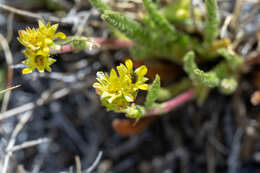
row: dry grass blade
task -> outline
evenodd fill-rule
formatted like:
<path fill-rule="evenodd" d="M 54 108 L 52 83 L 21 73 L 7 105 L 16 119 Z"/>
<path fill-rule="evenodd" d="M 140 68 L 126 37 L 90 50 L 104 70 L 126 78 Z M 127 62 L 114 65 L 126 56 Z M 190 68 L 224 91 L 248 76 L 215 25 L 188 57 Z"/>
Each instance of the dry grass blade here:
<path fill-rule="evenodd" d="M 100 152 L 99 152 L 97 157 L 93 163 L 85 172 L 86 173 L 90 173 L 96 168 L 100 161 L 102 157 L 103 153 L 101 150 Z"/>
<path fill-rule="evenodd" d="M 244 0 L 239 0 L 235 1 L 235 8 L 233 12 L 233 17 L 231 23 L 231 27 L 235 30 L 236 30 L 241 27 L 238 27 L 238 25 L 240 18 L 239 19 L 241 11 L 241 10 L 244 3 Z"/>
<path fill-rule="evenodd" d="M 7 152 L 4 159 L 1 171 L 3 172 L 1 173 L 6 173 L 8 171 L 8 167 L 11 155 L 12 155 L 12 152 L 8 152 L 8 150 L 9 150 L 15 145 L 16 139 L 16 138 L 22 129 L 28 121 L 30 118 L 32 114 L 32 112 L 30 111 L 28 112 L 26 112 L 20 119 L 18 123 L 12 133 L 10 139 L 6 148 L 6 152 Z"/>
<path fill-rule="evenodd" d="M 0 35 L 0 43 L 5 55 L 5 57 L 8 68 L 7 73 L 8 71 L 7 78 L 7 88 L 11 87 L 13 79 L 13 69 L 11 67 L 13 63 L 13 57 L 9 47 L 8 42 L 5 37 L 1 34 Z M 11 93 L 11 91 L 7 91 L 4 96 L 1 109 L 1 112 L 5 112 L 7 108 Z"/>
<path fill-rule="evenodd" d="M 80 157 L 79 156 L 75 156 L 76 168 L 76 173 L 81 173 L 81 164 Z"/>
<path fill-rule="evenodd" d="M 11 87 L 0 91 L 0 94 L 3 94 L 7 92 L 20 87 L 22 85 L 18 85 Z"/>
<path fill-rule="evenodd" d="M 41 106 L 49 102 L 63 97 L 69 94 L 70 93 L 70 89 L 66 88 L 63 88 L 53 93 L 49 91 L 47 91 L 44 93 L 43 93 L 42 97 L 35 101 L 36 102 L 31 102 L 18 107 L 12 109 L 2 113 L 1 115 L 0 113 L 0 121 L 11 117 L 24 112 L 34 109 L 36 107 Z"/>
<path fill-rule="evenodd" d="M 55 22 L 59 22 L 61 21 L 57 18 L 53 16 L 44 17 L 41 15 L 36 13 L 28 12 L 30 11 L 21 10 L 13 7 L 7 6 L 9 5 L 0 4 L 0 9 L 14 13 L 20 15 L 25 16 L 29 18 L 42 19 L 40 20 L 47 19 L 49 21 Z"/>
<path fill-rule="evenodd" d="M 46 143 L 50 141 L 48 138 L 40 138 L 40 139 L 29 141 L 27 141 L 19 145 L 14 146 L 7 151 L 8 152 L 13 152 L 23 149 L 35 146 L 41 144 Z"/>

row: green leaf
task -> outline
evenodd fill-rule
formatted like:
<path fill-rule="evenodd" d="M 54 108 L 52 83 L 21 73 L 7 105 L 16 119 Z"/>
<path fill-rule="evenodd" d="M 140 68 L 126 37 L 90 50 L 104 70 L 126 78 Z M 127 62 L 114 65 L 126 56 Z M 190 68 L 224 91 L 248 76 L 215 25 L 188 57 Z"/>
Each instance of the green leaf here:
<path fill-rule="evenodd" d="M 172 22 L 173 21 L 177 22 L 177 21 L 181 22 L 185 22 L 188 20 L 186 19 L 191 20 L 190 18 L 191 14 L 190 9 L 189 9 L 192 2 L 192 0 L 175 0 L 174 2 L 167 4 L 168 5 L 164 7 L 163 12 L 164 16 L 170 21 Z"/>
<path fill-rule="evenodd" d="M 185 56 L 183 62 L 184 60 L 184 69 L 187 74 L 188 72 L 189 77 L 196 83 L 194 84 L 203 84 L 203 85 L 211 88 L 216 87 L 218 86 L 220 81 L 219 80 L 218 76 L 213 72 L 205 72 L 199 69 L 196 64 L 194 58 L 195 60 L 195 56 L 194 52 L 190 51 Z"/>
<path fill-rule="evenodd" d="M 199 69 L 195 69 L 194 71 L 194 75 L 195 79 L 196 80 L 201 83 L 208 87 L 213 88 L 219 85 L 219 80 L 216 74 L 211 72 L 205 72 Z"/>
<path fill-rule="evenodd" d="M 103 20 L 113 27 L 117 29 L 122 33 L 126 35 L 126 36 L 134 41 L 138 44 L 143 45 L 143 44 L 147 44 L 147 40 L 149 39 L 149 35 L 148 34 L 139 23 L 127 17 L 122 14 L 108 10 L 106 10 L 102 16 L 101 16 Z"/>
<path fill-rule="evenodd" d="M 231 72 L 229 68 L 229 67 L 225 61 L 223 61 L 219 63 L 210 71 L 214 73 L 218 76 L 219 79 L 221 79 L 225 78 L 231 74 Z"/>
<path fill-rule="evenodd" d="M 226 59 L 229 66 L 233 71 L 235 71 L 240 68 L 243 63 L 243 59 L 238 56 L 234 53 L 231 52 L 226 49 L 222 48 L 224 49 L 220 49 L 219 48 L 218 53 L 221 55 Z"/>
<path fill-rule="evenodd" d="M 93 45 L 96 44 L 90 39 L 82 37 L 77 38 L 79 39 L 74 39 L 72 42 L 72 47 L 76 49 L 78 51 L 86 49 L 92 50 L 91 49 L 96 46 Z"/>
<path fill-rule="evenodd" d="M 212 42 L 216 39 L 219 34 L 219 26 L 220 20 L 218 14 L 218 8 L 216 0 L 205 0 L 206 6 L 206 15 L 205 32 L 205 42 L 208 44 L 212 44 Z"/>
<path fill-rule="evenodd" d="M 156 99 L 158 98 L 158 94 L 160 89 L 160 79 L 159 75 L 156 75 L 156 77 L 153 82 L 150 89 L 149 89 L 147 94 L 145 103 L 145 107 L 148 109 L 152 108 L 155 104 Z"/>
<path fill-rule="evenodd" d="M 111 8 L 109 6 L 102 2 L 102 0 L 90 0 L 91 4 L 102 14 L 103 14 L 105 10 L 111 10 Z"/>
<path fill-rule="evenodd" d="M 154 21 L 155 25 L 159 30 L 160 31 L 165 34 L 165 37 L 169 40 L 176 40 L 177 36 L 177 33 L 173 25 L 171 25 L 165 17 L 158 12 L 158 9 L 157 9 L 155 4 L 150 0 L 143 0 L 143 2 L 149 14 L 151 19 Z"/>

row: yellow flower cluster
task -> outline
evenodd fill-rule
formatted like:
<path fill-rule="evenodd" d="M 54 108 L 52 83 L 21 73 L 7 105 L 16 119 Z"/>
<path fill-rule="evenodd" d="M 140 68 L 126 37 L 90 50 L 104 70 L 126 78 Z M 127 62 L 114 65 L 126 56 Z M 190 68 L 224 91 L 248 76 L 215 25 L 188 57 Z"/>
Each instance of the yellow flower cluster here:
<path fill-rule="evenodd" d="M 20 43 L 26 47 L 26 48 L 23 52 L 26 56 L 26 60 L 22 63 L 29 67 L 23 69 L 22 73 L 25 74 L 30 73 L 36 68 L 37 68 L 39 72 L 44 72 L 44 70 L 51 71 L 50 65 L 54 63 L 57 60 L 50 58 L 49 59 L 50 53 L 50 47 L 54 45 L 53 41 L 57 38 L 65 39 L 66 37 L 65 33 L 60 32 L 56 33 L 57 27 L 58 29 L 58 24 L 52 25 L 48 22 L 46 26 L 40 21 L 38 22 L 39 28 L 36 28 L 38 29 L 32 28 L 32 29 L 28 27 L 26 30 L 20 30 L 19 33 L 19 37 L 17 38 Z"/>
<path fill-rule="evenodd" d="M 148 80 L 145 76 L 147 72 L 147 68 L 144 65 L 138 68 L 134 71 L 133 70 L 133 64 L 131 60 L 127 59 L 124 66 L 124 64 L 120 64 L 120 65 L 116 67 L 118 74 L 113 68 L 110 72 L 110 75 L 107 74 L 102 72 L 97 72 L 97 78 L 98 82 L 93 84 L 93 87 L 96 88 L 97 92 L 101 97 L 101 100 L 104 106 L 106 106 L 109 110 L 113 110 L 117 112 L 119 112 L 125 109 L 129 106 L 130 103 L 134 101 L 137 95 L 137 91 L 140 89 L 141 90 L 148 90 L 148 84 L 144 83 Z"/>

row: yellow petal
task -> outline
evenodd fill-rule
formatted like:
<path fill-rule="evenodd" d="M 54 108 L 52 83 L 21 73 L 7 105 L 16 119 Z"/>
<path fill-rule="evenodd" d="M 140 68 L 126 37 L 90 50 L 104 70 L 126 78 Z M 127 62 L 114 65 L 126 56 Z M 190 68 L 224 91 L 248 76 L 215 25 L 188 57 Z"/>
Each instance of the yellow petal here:
<path fill-rule="evenodd" d="M 49 72 L 53 71 L 52 70 L 50 66 L 46 66 L 45 69 Z"/>
<path fill-rule="evenodd" d="M 53 40 L 49 39 L 50 38 L 45 38 L 44 40 L 47 45 L 49 45 L 53 43 Z"/>
<path fill-rule="evenodd" d="M 109 93 L 104 91 L 101 96 L 101 99 L 105 98 L 111 95 Z"/>
<path fill-rule="evenodd" d="M 44 73 L 44 68 L 41 67 L 37 67 L 37 68 L 40 73 Z"/>
<path fill-rule="evenodd" d="M 54 64 L 52 63 L 56 62 L 56 60 L 52 58 L 48 58 L 48 61 L 49 65 Z"/>
<path fill-rule="evenodd" d="M 46 53 L 48 55 L 50 51 L 50 48 L 49 47 L 44 47 L 42 50 L 46 56 Z"/>
<path fill-rule="evenodd" d="M 52 25 L 50 29 L 51 29 L 51 32 L 55 33 L 58 27 L 58 24 L 54 24 L 56 25 Z"/>
<path fill-rule="evenodd" d="M 116 67 L 120 77 L 125 77 L 123 76 L 127 75 L 127 68 L 122 64 L 120 64 L 120 65 Z"/>
<path fill-rule="evenodd" d="M 148 84 L 144 84 L 136 86 L 138 87 L 138 89 L 144 90 L 148 90 Z"/>
<path fill-rule="evenodd" d="M 64 33 L 60 32 L 58 32 L 58 34 L 57 32 L 55 36 L 61 39 L 65 39 L 66 37 L 66 35 Z"/>
<path fill-rule="evenodd" d="M 131 60 L 129 59 L 128 58 L 125 62 L 125 64 L 129 72 L 131 73 L 133 69 L 133 64 Z"/>
<path fill-rule="evenodd" d="M 105 78 L 96 78 L 98 81 L 99 82 L 103 85 L 105 85 L 107 82 L 108 81 L 103 79 Z"/>
<path fill-rule="evenodd" d="M 101 88 L 103 86 L 101 84 L 96 82 L 96 84 L 95 82 L 92 86 L 95 88 Z"/>
<path fill-rule="evenodd" d="M 50 28 L 51 27 L 51 23 L 49 21 L 46 26 L 46 28 Z"/>
<path fill-rule="evenodd" d="M 114 81 L 118 79 L 116 71 L 113 69 L 111 69 L 110 74 L 110 80 L 113 81 Z"/>
<path fill-rule="evenodd" d="M 41 20 L 38 21 L 39 28 L 41 28 L 45 27 L 45 26 Z"/>
<path fill-rule="evenodd" d="M 144 76 L 147 72 L 148 71 L 146 66 L 142 65 L 142 66 L 136 69 L 135 72 L 138 76 Z"/>
<path fill-rule="evenodd" d="M 44 48 L 41 50 L 37 51 L 36 56 L 39 55 L 40 55 L 44 56 L 49 57 L 49 48 L 47 47 L 45 48 Z"/>
<path fill-rule="evenodd" d="M 129 102 L 133 102 L 134 101 L 134 97 L 130 94 L 124 94 L 124 98 Z"/>
<path fill-rule="evenodd" d="M 25 42 L 26 45 L 25 46 L 33 50 L 35 50 L 39 48 L 31 44 L 26 44 Z"/>
<path fill-rule="evenodd" d="M 22 70 L 22 74 L 25 74 L 32 73 L 33 70 L 30 68 L 26 68 Z"/>
<path fill-rule="evenodd" d="M 118 95 L 113 94 L 112 97 L 111 96 L 108 100 L 109 103 L 111 103 L 118 97 L 120 96 Z"/>

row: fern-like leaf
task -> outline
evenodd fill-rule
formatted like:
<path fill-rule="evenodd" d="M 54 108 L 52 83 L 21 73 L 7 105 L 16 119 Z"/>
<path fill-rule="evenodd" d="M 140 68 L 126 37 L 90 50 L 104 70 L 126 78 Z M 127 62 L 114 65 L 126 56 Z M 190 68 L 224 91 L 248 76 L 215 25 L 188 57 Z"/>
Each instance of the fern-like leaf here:
<path fill-rule="evenodd" d="M 150 17 L 154 22 L 156 27 L 157 27 L 159 31 L 160 31 L 167 35 L 164 37 L 169 37 L 166 39 L 171 39 L 176 40 L 177 36 L 177 33 L 173 25 L 171 25 L 168 21 L 163 15 L 158 12 L 158 9 L 157 9 L 155 4 L 150 0 L 143 0 L 143 2 L 147 10 Z"/>
<path fill-rule="evenodd" d="M 147 94 L 145 103 L 145 107 L 148 109 L 152 108 L 155 104 L 155 102 L 158 97 L 159 92 L 160 88 L 160 79 L 159 75 L 156 75 L 156 77 L 153 82 L 150 89 L 149 90 Z"/>
<path fill-rule="evenodd" d="M 185 56 L 183 62 L 184 60 L 184 69 L 189 76 L 195 83 L 196 84 L 202 84 L 206 86 L 211 88 L 216 87 L 219 85 L 219 79 L 215 73 L 211 72 L 205 72 L 199 69 L 196 64 L 194 59 L 195 57 L 195 56 L 194 52 L 190 51 Z"/>
<path fill-rule="evenodd" d="M 216 0 L 205 0 L 206 6 L 206 15 L 205 32 L 205 39 L 206 43 L 210 44 L 215 40 L 219 33 L 219 22 L 220 22 L 218 14 L 218 8 Z"/>
<path fill-rule="evenodd" d="M 102 0 L 90 0 L 91 4 L 99 11 L 99 13 L 103 14 L 105 10 L 111 10 L 111 8 L 109 6 L 102 2 Z"/>
<path fill-rule="evenodd" d="M 234 53 L 231 52 L 226 49 L 220 49 L 219 48 L 218 53 L 221 55 L 226 59 L 229 66 L 233 71 L 237 70 L 243 63 L 243 59 L 239 57 Z"/>
<path fill-rule="evenodd" d="M 147 44 L 148 41 L 146 40 L 149 38 L 148 33 L 146 33 L 142 26 L 137 22 L 127 17 L 122 14 L 108 10 L 106 10 L 101 16 L 103 20 L 113 27 L 117 29 L 122 33 L 126 35 L 126 36 L 134 41 L 135 41 L 135 43 L 142 45 Z"/>

